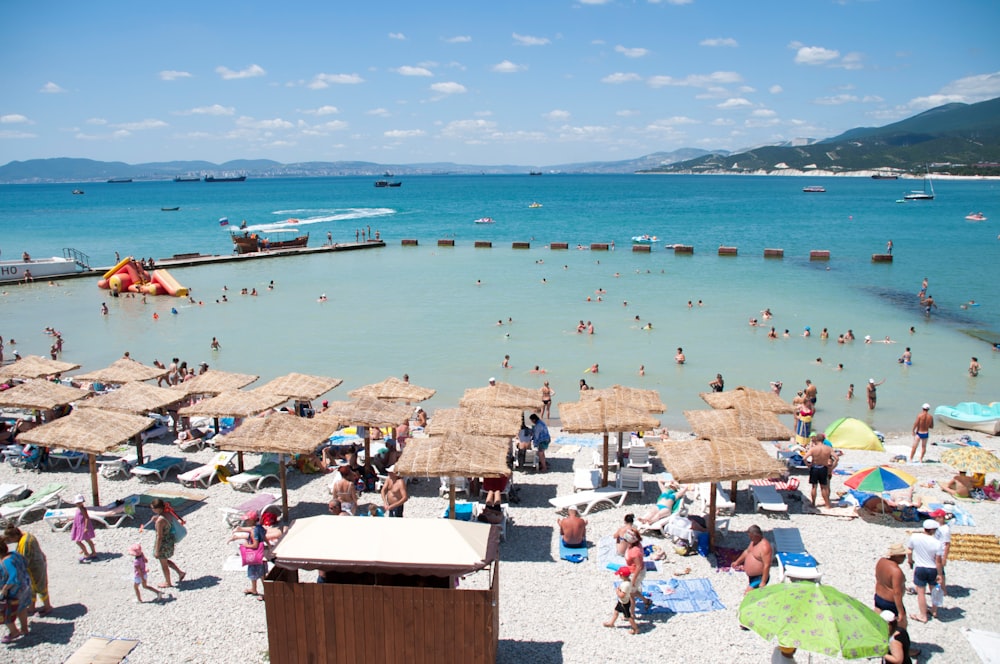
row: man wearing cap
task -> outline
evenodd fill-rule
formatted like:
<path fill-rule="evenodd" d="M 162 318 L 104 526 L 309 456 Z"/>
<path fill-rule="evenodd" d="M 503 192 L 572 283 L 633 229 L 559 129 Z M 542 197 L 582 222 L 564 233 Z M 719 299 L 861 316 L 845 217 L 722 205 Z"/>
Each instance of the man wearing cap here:
<path fill-rule="evenodd" d="M 907 616 L 903 602 L 905 583 L 905 576 L 900 565 L 906 557 L 906 548 L 901 544 L 895 543 L 890 545 L 884 556 L 877 561 L 875 569 L 876 584 L 874 594 L 874 605 L 876 610 L 889 611 L 893 613 L 898 617 L 900 626 L 905 628 L 907 624 Z"/>
<path fill-rule="evenodd" d="M 950 527 L 946 522 L 949 513 L 942 509 L 938 509 L 930 512 L 929 516 L 937 521 L 938 527 L 934 534 L 936 539 L 940 541 L 942 545 L 942 551 L 941 580 L 940 584 L 943 594 L 947 596 L 946 577 L 946 573 L 945 569 L 950 551 L 951 537 L 951 532 Z M 936 614 L 936 609 L 932 607 L 932 614 Z"/>
<path fill-rule="evenodd" d="M 923 522 L 923 532 L 912 534 L 906 546 L 908 550 L 907 558 L 910 566 L 913 570 L 913 582 L 917 589 L 918 603 L 918 613 L 909 617 L 925 624 L 929 620 L 927 602 L 927 587 L 939 584 L 943 581 L 942 543 L 934 536 L 939 524 L 933 519 L 928 519 Z"/>
<path fill-rule="evenodd" d="M 884 383 L 886 379 L 876 382 L 874 378 L 869 378 L 867 389 L 867 401 L 869 410 L 874 410 L 876 405 L 877 395 L 876 388 Z"/>
<path fill-rule="evenodd" d="M 495 387 L 496 385 L 496 381 L 495 377 L 490 377 L 488 383 L 489 381 L 489 385 Z"/>
<path fill-rule="evenodd" d="M 913 434 L 914 438 L 909 457 L 910 464 L 914 459 L 918 445 L 920 445 L 921 449 L 919 461 L 923 462 L 930 430 L 934 425 L 933 417 L 929 412 L 930 406 L 928 403 L 924 403 L 921 410 L 916 419 L 913 426 Z"/>
<path fill-rule="evenodd" d="M 327 400 L 323 400 L 322 402 L 322 406 L 320 410 L 320 412 L 324 412 L 328 410 L 329 410 L 329 401 Z"/>

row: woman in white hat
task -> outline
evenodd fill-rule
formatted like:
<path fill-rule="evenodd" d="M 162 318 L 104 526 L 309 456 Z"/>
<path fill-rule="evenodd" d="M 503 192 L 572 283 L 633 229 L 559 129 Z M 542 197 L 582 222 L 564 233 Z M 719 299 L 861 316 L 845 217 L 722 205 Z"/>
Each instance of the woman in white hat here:
<path fill-rule="evenodd" d="M 96 558 L 97 554 L 93 539 L 95 535 L 94 527 L 84 503 L 85 503 L 85 498 L 83 494 L 79 494 L 74 498 L 74 502 L 77 508 L 71 531 L 71 540 L 77 543 L 83 555 L 79 559 L 79 563 L 88 562 Z M 89 553 L 86 546 L 89 545 Z"/>

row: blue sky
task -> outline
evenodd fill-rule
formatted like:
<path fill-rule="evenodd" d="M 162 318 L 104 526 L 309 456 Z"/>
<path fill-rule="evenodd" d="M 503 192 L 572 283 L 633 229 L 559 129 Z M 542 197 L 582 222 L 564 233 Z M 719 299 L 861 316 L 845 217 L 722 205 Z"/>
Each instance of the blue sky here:
<path fill-rule="evenodd" d="M 615 0 L 300 2 L 197 2 L 39 2 L 0 2 L 0 161 L 69 156 L 131 163 L 188 159 L 270 158 L 281 162 L 359 160 L 396 164 L 442 161 L 476 164 L 546 165 L 595 160 L 618 160 L 685 147 L 736 149 L 804 137 L 825 138 L 854 127 L 882 125 L 950 101 L 975 102 L 1000 96 L 1000 2 L 897 0 Z"/>

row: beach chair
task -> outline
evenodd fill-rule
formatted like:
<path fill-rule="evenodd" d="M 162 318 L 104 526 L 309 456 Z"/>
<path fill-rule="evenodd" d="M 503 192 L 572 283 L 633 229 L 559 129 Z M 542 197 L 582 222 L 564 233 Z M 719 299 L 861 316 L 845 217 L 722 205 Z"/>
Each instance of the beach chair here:
<path fill-rule="evenodd" d="M 123 474 L 127 479 L 130 475 L 131 469 L 139 463 L 138 453 L 133 451 L 123 456 L 119 457 L 98 458 L 96 462 L 99 467 L 101 476 L 110 479 Z M 151 455 L 144 455 L 142 462 L 147 464 L 151 459 Z"/>
<path fill-rule="evenodd" d="M 537 452 L 534 448 L 530 448 L 525 451 L 523 463 L 515 454 L 515 458 L 518 458 L 518 468 L 523 470 L 529 467 L 537 471 L 539 468 L 539 462 Z"/>
<path fill-rule="evenodd" d="M 706 511 L 710 503 L 710 493 L 713 488 L 716 492 L 716 513 L 734 514 L 736 506 L 733 498 L 731 498 L 728 491 L 722 487 L 721 483 L 708 483 L 699 485 L 699 491 L 705 504 Z"/>
<path fill-rule="evenodd" d="M 627 497 L 628 491 L 611 487 L 605 487 L 597 489 L 559 496 L 549 499 L 551 505 L 560 511 L 572 507 L 576 507 L 581 515 L 588 515 L 599 503 L 607 503 L 614 507 L 621 507 Z"/>
<path fill-rule="evenodd" d="M 169 429 L 165 423 L 157 422 L 147 429 L 141 432 L 140 435 L 141 439 L 144 444 L 150 440 L 160 437 L 169 433 Z"/>
<path fill-rule="evenodd" d="M 616 488 L 632 492 L 637 492 L 641 493 L 644 491 L 643 476 L 643 472 L 642 468 L 623 467 L 619 469 L 616 478 Z"/>
<path fill-rule="evenodd" d="M 439 496 L 449 496 L 451 486 L 454 485 L 456 494 L 463 493 L 467 496 L 469 495 L 468 479 L 464 477 L 456 477 L 452 478 L 446 477 L 441 477 L 440 479 Z"/>
<path fill-rule="evenodd" d="M 178 475 L 178 479 L 184 486 L 209 488 L 213 480 L 217 479 L 220 466 L 229 470 L 232 463 L 236 456 L 236 452 L 218 452 L 214 458 L 208 463 L 199 467 Z"/>
<path fill-rule="evenodd" d="M 511 521 L 507 505 L 502 503 L 501 508 L 502 519 L 499 524 L 490 524 L 495 525 L 500 528 L 500 541 L 506 541 L 507 537 L 507 531 L 508 523 Z M 483 504 L 477 502 L 472 504 L 472 520 L 476 521 L 485 508 Z M 458 514 L 456 510 L 456 517 Z"/>
<path fill-rule="evenodd" d="M 788 512 L 788 506 L 783 500 L 773 485 L 762 485 L 764 486 L 751 485 L 750 488 L 753 500 L 755 511 L 774 512 Z"/>
<path fill-rule="evenodd" d="M 50 462 L 54 465 L 55 462 L 65 462 L 69 468 L 75 470 L 80 466 L 83 461 L 89 456 L 85 453 L 74 451 L 60 451 L 58 452 L 50 452 L 49 457 Z"/>
<path fill-rule="evenodd" d="M 276 454 L 266 454 L 262 456 L 261 463 L 257 466 L 244 472 L 229 477 L 228 482 L 233 489 L 239 491 L 258 491 L 266 480 L 271 479 L 277 482 L 279 471 L 278 458 Z"/>
<path fill-rule="evenodd" d="M 280 513 L 281 507 L 279 500 L 280 496 L 269 493 L 263 492 L 254 495 L 252 498 L 235 507 L 229 508 L 220 508 L 224 520 L 227 525 L 234 528 L 242 525 L 245 516 L 247 512 L 256 511 L 262 516 L 266 511 L 273 510 Z"/>
<path fill-rule="evenodd" d="M 628 448 L 628 460 L 627 467 L 632 468 L 638 468 L 651 471 L 652 467 L 650 460 L 650 448 L 643 445 L 633 445 Z"/>
<path fill-rule="evenodd" d="M 779 569 L 779 582 L 786 580 L 806 580 L 818 583 L 822 581 L 822 573 L 817 569 L 818 561 L 806 550 L 798 528 L 774 528 L 772 532 L 776 557 Z"/>
<path fill-rule="evenodd" d="M 52 483 L 34 492 L 30 497 L 0 505 L 0 519 L 6 520 L 8 524 L 19 525 L 25 521 L 29 515 L 53 507 L 61 506 L 61 499 L 60 492 L 66 487 L 62 484 Z"/>
<path fill-rule="evenodd" d="M 4 504 L 18 499 L 27 487 L 23 484 L 0 484 L 0 504 Z"/>
<path fill-rule="evenodd" d="M 91 519 L 109 529 L 116 528 L 126 520 L 131 519 L 134 514 L 134 509 L 140 499 L 138 495 L 132 495 L 106 506 L 95 506 L 87 507 L 88 514 Z M 50 527 L 53 532 L 65 532 L 71 528 L 77 510 L 76 506 L 68 508 L 56 508 L 47 510 L 42 518 Z"/>
<path fill-rule="evenodd" d="M 594 467 L 598 469 L 603 468 L 603 454 L 601 449 L 595 449 L 592 453 L 592 462 Z M 609 470 L 617 471 L 620 466 L 615 451 L 609 448 L 609 453 L 608 464 Z"/>
<path fill-rule="evenodd" d="M 187 461 L 183 458 L 179 457 L 163 456 L 146 463 L 133 467 L 130 472 L 141 480 L 147 481 L 155 477 L 161 482 L 168 477 L 171 471 L 178 473 Z"/>
<path fill-rule="evenodd" d="M 209 443 L 210 436 L 208 430 L 192 427 L 190 430 L 180 432 L 174 442 L 180 450 L 186 452 L 203 450 Z"/>
<path fill-rule="evenodd" d="M 574 472 L 574 491 L 584 491 L 598 488 L 601 478 L 601 474 L 599 470 L 586 468 L 577 468 Z"/>

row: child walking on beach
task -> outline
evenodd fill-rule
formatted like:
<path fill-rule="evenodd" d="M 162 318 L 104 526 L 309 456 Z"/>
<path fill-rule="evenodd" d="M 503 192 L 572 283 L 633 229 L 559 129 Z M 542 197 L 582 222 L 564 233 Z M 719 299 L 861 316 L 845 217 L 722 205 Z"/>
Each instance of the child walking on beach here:
<path fill-rule="evenodd" d="M 134 557 L 133 568 L 134 566 L 134 588 L 138 604 L 143 602 L 140 587 L 155 592 L 157 601 L 162 598 L 162 592 L 148 585 L 147 576 L 147 569 L 146 565 L 147 561 L 140 544 L 136 543 L 129 548 L 129 554 Z"/>
<path fill-rule="evenodd" d="M 634 635 L 639 633 L 639 629 L 634 616 L 635 610 L 634 598 L 632 595 L 632 585 L 630 580 L 631 572 L 631 568 L 627 566 L 622 566 L 616 572 L 616 576 L 620 577 L 621 581 L 616 588 L 616 596 L 617 602 L 611 620 L 603 624 L 606 627 L 614 627 L 620 613 L 629 621 L 630 629 L 630 633 Z"/>
<path fill-rule="evenodd" d="M 95 534 L 94 527 L 84 503 L 85 503 L 85 498 L 83 494 L 78 494 L 74 500 L 77 510 L 75 515 L 71 531 L 71 540 L 77 543 L 83 555 L 79 559 L 79 563 L 88 562 L 94 560 L 97 556 L 96 549 L 93 540 Z M 85 544 L 90 546 L 89 553 Z"/>

